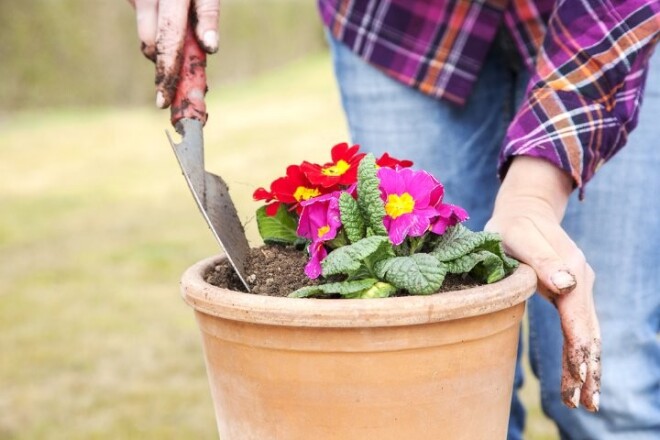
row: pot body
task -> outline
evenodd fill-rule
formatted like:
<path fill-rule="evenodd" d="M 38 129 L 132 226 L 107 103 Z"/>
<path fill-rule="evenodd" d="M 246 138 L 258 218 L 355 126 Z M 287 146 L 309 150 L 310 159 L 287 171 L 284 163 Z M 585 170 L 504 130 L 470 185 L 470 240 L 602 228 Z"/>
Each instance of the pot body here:
<path fill-rule="evenodd" d="M 473 304 L 467 304 L 452 292 L 424 297 L 392 298 L 369 300 L 315 300 L 261 297 L 204 285 L 203 274 L 218 260 L 207 260 L 187 272 L 183 280 L 184 299 L 193 306 L 202 335 L 206 362 L 221 440 L 384 439 L 480 439 L 489 440 L 506 438 L 520 323 L 524 310 L 524 302 L 534 289 L 536 279 L 531 269 L 524 267 L 500 283 L 463 291 Z M 459 298 L 444 311 L 442 297 Z M 517 291 L 497 295 L 493 286 Z M 487 291 L 480 302 L 479 288 Z M 288 302 L 294 310 L 285 311 Z"/>

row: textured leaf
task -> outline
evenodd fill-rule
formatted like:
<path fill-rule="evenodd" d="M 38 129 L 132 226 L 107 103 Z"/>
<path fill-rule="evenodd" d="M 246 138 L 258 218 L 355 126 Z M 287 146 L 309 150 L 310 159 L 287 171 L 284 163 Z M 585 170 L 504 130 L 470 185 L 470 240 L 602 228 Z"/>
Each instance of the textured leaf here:
<path fill-rule="evenodd" d="M 379 259 L 394 254 L 387 236 L 372 236 L 360 240 L 350 245 L 338 248 L 329 253 L 327 257 L 322 262 L 322 273 L 324 277 L 337 274 L 344 274 L 349 275 L 360 269 L 366 259 L 372 255 L 381 256 Z"/>
<path fill-rule="evenodd" d="M 507 273 L 518 267 L 519 263 L 516 259 L 509 257 L 505 252 L 502 243 L 500 234 L 491 234 L 491 239 L 486 241 L 482 247 L 483 249 L 488 251 L 498 256 L 502 260 L 505 269 Z"/>
<path fill-rule="evenodd" d="M 435 256 L 441 261 L 446 263 L 451 273 L 465 273 L 470 272 L 484 282 L 491 283 L 500 280 L 518 266 L 518 262 L 505 254 L 500 234 L 483 231 L 479 232 L 474 232 L 461 225 L 455 225 L 437 239 L 431 254 Z"/>
<path fill-rule="evenodd" d="M 448 273 L 461 274 L 470 272 L 481 281 L 487 283 L 492 283 L 500 280 L 506 276 L 503 260 L 497 255 L 489 251 L 484 250 L 480 250 L 451 261 L 446 263 Z"/>
<path fill-rule="evenodd" d="M 446 267 L 436 258 L 428 254 L 419 253 L 406 257 L 396 257 L 381 261 L 375 265 L 376 275 L 381 279 L 383 279 L 400 289 L 405 290 L 412 294 L 421 295 L 436 293 L 443 283 L 446 272 Z"/>
<path fill-rule="evenodd" d="M 375 235 L 387 236 L 387 231 L 384 225 L 383 220 L 386 214 L 379 187 L 379 180 L 377 176 L 377 168 L 373 154 L 367 154 L 360 162 L 358 170 L 358 182 L 357 191 L 358 197 L 357 202 L 362 212 L 367 226 L 371 231 Z"/>
<path fill-rule="evenodd" d="M 276 214 L 272 217 L 267 215 L 263 206 L 257 210 L 257 222 L 259 233 L 266 244 L 294 244 L 298 239 L 296 231 L 297 227 L 297 223 L 296 219 L 292 213 L 288 212 L 284 205 L 280 205 Z"/>
<path fill-rule="evenodd" d="M 359 280 L 338 282 L 300 288 L 287 296 L 294 298 L 320 297 L 339 294 L 339 295 L 350 298 L 361 298 L 362 293 L 370 290 L 379 281 L 373 278 L 369 278 Z"/>
<path fill-rule="evenodd" d="M 339 205 L 342 225 L 350 242 L 354 243 L 365 237 L 365 223 L 357 202 L 350 194 L 343 192 L 339 199 Z"/>
<path fill-rule="evenodd" d="M 513 260 L 505 255 L 501 243 L 501 238 L 499 234 L 484 231 L 478 232 L 474 232 L 459 224 L 448 229 L 447 232 L 438 238 L 431 253 L 441 261 L 450 261 L 478 250 L 487 250 L 499 256 L 504 260 L 505 257 L 509 260 Z"/>
<path fill-rule="evenodd" d="M 507 274 L 502 259 L 494 254 L 487 251 L 479 251 L 490 255 L 472 269 L 471 274 L 478 279 L 488 284 L 496 282 L 504 278 Z"/>
<path fill-rule="evenodd" d="M 485 242 L 487 233 L 483 232 L 480 233 L 474 232 L 459 224 L 448 229 L 445 233 L 437 239 L 434 248 L 431 253 L 441 261 L 450 261 L 468 254 L 472 252 Z"/>

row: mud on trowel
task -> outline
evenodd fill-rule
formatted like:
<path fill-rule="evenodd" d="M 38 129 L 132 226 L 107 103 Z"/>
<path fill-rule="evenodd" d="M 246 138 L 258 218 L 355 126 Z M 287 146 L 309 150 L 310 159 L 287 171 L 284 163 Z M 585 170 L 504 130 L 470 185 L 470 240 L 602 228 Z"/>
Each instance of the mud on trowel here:
<path fill-rule="evenodd" d="M 229 194 L 227 184 L 218 176 L 204 170 L 203 127 L 207 119 L 204 97 L 206 90 L 206 76 L 205 71 L 206 55 L 199 45 L 189 24 L 183 45 L 183 60 L 177 90 L 171 105 L 171 123 L 182 137 L 181 143 L 175 144 L 168 131 L 166 134 L 176 156 L 186 181 L 199 208 L 211 231 L 247 290 L 250 290 L 246 281 L 245 264 L 249 251 L 249 246 L 234 204 Z"/>

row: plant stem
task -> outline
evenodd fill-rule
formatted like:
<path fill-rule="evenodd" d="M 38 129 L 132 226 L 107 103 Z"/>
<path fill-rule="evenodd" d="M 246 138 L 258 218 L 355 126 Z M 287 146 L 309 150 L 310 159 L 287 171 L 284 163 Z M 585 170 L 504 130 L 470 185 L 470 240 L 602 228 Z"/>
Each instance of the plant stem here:
<path fill-rule="evenodd" d="M 410 242 L 410 248 L 409 255 L 412 255 L 422 248 L 426 240 L 426 237 L 430 234 L 426 234 L 420 237 L 410 237 L 408 238 Z"/>

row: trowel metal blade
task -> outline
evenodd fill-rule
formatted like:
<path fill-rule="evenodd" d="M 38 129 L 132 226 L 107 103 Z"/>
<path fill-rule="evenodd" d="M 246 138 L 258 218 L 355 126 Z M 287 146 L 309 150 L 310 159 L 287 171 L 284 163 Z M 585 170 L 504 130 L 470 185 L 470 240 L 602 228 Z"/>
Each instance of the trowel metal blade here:
<path fill-rule="evenodd" d="M 182 135 L 182 140 L 179 144 L 175 143 L 167 132 L 167 136 L 179 163 L 184 176 L 199 209 L 216 239 L 245 287 L 249 292 L 249 286 L 246 280 L 245 264 L 249 251 L 249 246 L 234 204 L 230 197 L 227 184 L 219 176 L 205 171 L 204 162 L 202 123 L 194 119 L 182 119 L 177 125 L 176 130 Z"/>

